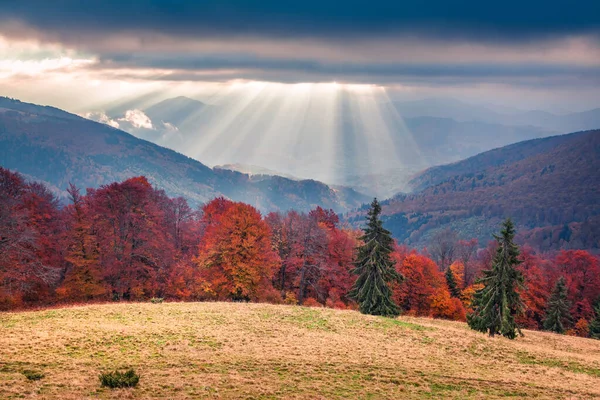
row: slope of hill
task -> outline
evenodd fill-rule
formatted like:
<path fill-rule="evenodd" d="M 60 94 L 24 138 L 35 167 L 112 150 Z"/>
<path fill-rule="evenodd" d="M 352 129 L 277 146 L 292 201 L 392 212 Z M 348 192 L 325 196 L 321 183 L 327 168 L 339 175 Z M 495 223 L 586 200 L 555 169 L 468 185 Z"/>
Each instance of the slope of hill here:
<path fill-rule="evenodd" d="M 37 180 L 43 181 L 60 190 L 65 190 L 69 182 L 85 188 L 123 180 L 135 175 L 144 175 L 154 184 L 163 189 L 171 196 L 184 196 L 194 205 L 220 195 L 252 204 L 264 211 L 290 209 L 308 210 L 318 205 L 340 212 L 368 200 L 364 195 L 347 188 L 331 188 L 322 183 L 310 180 L 296 181 L 273 176 L 255 183 L 248 175 L 230 171 L 212 169 L 197 161 L 176 152 L 137 138 L 120 130 L 73 115 L 57 109 L 38 106 L 0 97 L 0 163 L 3 167 L 16 170 Z"/>
<path fill-rule="evenodd" d="M 0 378 L 0 398 L 15 398 L 38 392 L 44 399 L 119 398 L 139 399 L 160 398 L 179 399 L 219 397 L 224 399 L 257 398 L 331 399 L 364 398 L 426 399 L 435 398 L 471 399 L 526 398 L 548 399 L 567 398 L 589 399 L 600 397 L 600 341 L 525 330 L 525 336 L 512 341 L 500 337 L 492 338 L 469 329 L 464 323 L 411 317 L 391 319 L 363 315 L 353 311 L 259 304 L 229 303 L 132 303 L 96 305 L 30 312 L 0 313 Z M 141 376 L 137 388 L 114 390 L 100 388 L 99 373 L 126 367 L 134 368 Z M 22 375 L 25 369 L 45 374 L 39 382 L 30 382 Z"/>
<path fill-rule="evenodd" d="M 536 139 L 517 143 L 491 150 L 452 164 L 438 166 L 430 168 L 414 176 L 408 183 L 409 188 L 413 191 L 417 192 L 427 188 L 441 183 L 452 177 L 503 166 L 515 163 L 527 158 L 550 152 L 560 146 L 574 144 L 574 141 L 587 139 L 585 133 L 570 135 L 562 135 L 545 138 Z M 570 150 L 577 152 L 580 148 Z"/>
<path fill-rule="evenodd" d="M 408 195 L 399 195 L 386 202 L 384 208 L 387 226 L 399 240 L 414 244 L 426 244 L 428 236 L 437 229 L 448 227 L 458 230 L 462 237 L 478 237 L 483 245 L 490 239 L 500 220 L 512 216 L 519 228 L 523 239 L 544 249 L 563 248 L 600 249 L 600 130 L 596 130 L 527 141 L 490 151 L 460 162 L 427 170 L 411 181 L 411 185 L 421 191 Z"/>

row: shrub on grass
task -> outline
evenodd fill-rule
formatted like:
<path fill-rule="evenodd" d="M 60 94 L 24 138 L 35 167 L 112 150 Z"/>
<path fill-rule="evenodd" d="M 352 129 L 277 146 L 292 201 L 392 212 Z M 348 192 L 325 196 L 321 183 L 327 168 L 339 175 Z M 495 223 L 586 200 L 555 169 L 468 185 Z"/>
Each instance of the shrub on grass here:
<path fill-rule="evenodd" d="M 291 292 L 287 292 L 284 300 L 284 304 L 292 305 L 296 305 L 298 304 L 298 300 L 294 292 L 289 291 Z"/>
<path fill-rule="evenodd" d="M 102 386 L 112 388 L 122 388 L 135 387 L 138 383 L 140 378 L 133 369 L 130 369 L 124 372 L 116 370 L 114 372 L 102 373 L 99 377 Z"/>
<path fill-rule="evenodd" d="M 153 298 L 149 301 L 154 304 L 163 303 L 164 299 L 162 298 Z"/>
<path fill-rule="evenodd" d="M 257 296 L 257 301 L 262 303 L 279 304 L 283 304 L 283 299 L 281 295 L 280 291 L 274 288 L 266 288 L 260 291 Z"/>
<path fill-rule="evenodd" d="M 22 371 L 23 374 L 28 380 L 33 381 L 41 380 L 45 376 L 43 373 L 36 371 L 29 370 L 26 370 Z"/>
<path fill-rule="evenodd" d="M 306 307 L 322 307 L 324 306 L 315 299 L 311 297 L 304 301 L 302 305 Z"/>

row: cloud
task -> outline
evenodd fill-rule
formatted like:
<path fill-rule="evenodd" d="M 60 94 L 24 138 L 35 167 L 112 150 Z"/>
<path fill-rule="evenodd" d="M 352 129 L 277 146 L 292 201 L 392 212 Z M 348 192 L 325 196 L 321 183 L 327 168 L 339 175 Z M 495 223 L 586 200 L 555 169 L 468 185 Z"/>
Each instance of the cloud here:
<path fill-rule="evenodd" d="M 82 114 L 83 117 L 88 119 L 108 125 L 118 129 L 120 128 L 120 123 L 115 120 L 110 118 L 106 113 L 102 112 L 89 112 Z"/>
<path fill-rule="evenodd" d="M 30 77 L 58 71 L 67 71 L 91 64 L 92 60 L 75 60 L 68 57 L 61 57 L 59 58 L 47 58 L 40 60 L 30 60 L 8 59 L 0 60 L 0 78 L 11 78 L 15 76 L 21 76 Z"/>
<path fill-rule="evenodd" d="M 162 122 L 162 125 L 165 131 L 168 132 L 177 132 L 179 129 L 174 125 L 168 122 Z"/>
<path fill-rule="evenodd" d="M 82 113 L 81 116 L 88 119 L 108 125 L 112 127 L 126 131 L 140 138 L 157 142 L 163 142 L 167 143 L 171 140 L 178 140 L 180 137 L 178 127 L 170 123 L 162 121 L 159 122 L 153 121 L 142 111 L 138 109 L 129 109 L 120 117 L 110 118 L 105 111 L 97 111 Z"/>
<path fill-rule="evenodd" d="M 129 124 L 135 128 L 154 129 L 154 127 L 151 120 L 143 111 L 135 109 L 136 110 L 127 110 L 124 117 L 118 119 L 118 121 L 130 123 Z"/>
<path fill-rule="evenodd" d="M 55 55 L 53 60 L 67 60 L 73 64 L 56 64 L 72 72 L 76 69 L 89 71 L 94 79 L 218 82 L 240 79 L 276 82 L 314 82 L 339 81 L 388 85 L 418 83 L 428 80 L 433 84 L 465 84 L 498 83 L 522 86 L 557 85 L 596 85 L 600 66 L 600 2 L 583 0 L 575 7 L 561 7 L 561 2 L 518 2 L 510 0 L 497 9 L 482 2 L 463 2 L 428 1 L 415 3 L 347 1 L 342 3 L 323 1 L 288 2 L 235 0 L 219 1 L 135 1 L 131 2 L 95 1 L 80 2 L 67 0 L 56 2 L 30 0 L 23 2 L 0 2 L 0 33 L 15 40 L 37 40 L 50 46 L 62 45 L 64 54 Z M 40 60 L 20 60 L 25 64 L 12 66 L 13 70 L 27 70 L 29 64 L 38 65 Z"/>
<path fill-rule="evenodd" d="M 119 97 L 133 95 L 133 88 L 152 82 L 157 85 L 146 89 L 176 92 L 172 89 L 187 84 L 225 83 L 237 80 L 254 80 L 285 83 L 324 82 L 370 83 L 389 87 L 468 88 L 501 85 L 513 87 L 516 99 L 529 90 L 570 90 L 571 96 L 560 95 L 568 102 L 598 86 L 600 77 L 600 2 L 596 0 L 567 1 L 509 0 L 502 2 L 428 0 L 419 2 L 350 0 L 342 2 L 330 0 L 306 0 L 301 2 L 238 0 L 178 0 L 86 1 L 0 0 L 0 77 L 9 78 L 0 83 L 0 89 L 9 88 L 11 93 L 50 97 L 62 85 L 86 85 L 86 101 L 73 101 L 88 107 L 75 110 L 104 109 L 107 102 L 117 102 Z M 169 131 L 158 121 L 148 121 L 138 114 L 128 116 L 142 127 Z M 128 120 L 113 120 L 121 125 L 133 123 Z M 140 105 L 124 107 L 133 112 Z M 87 82 L 100 82 L 98 88 Z M 47 85 L 46 93 L 37 89 Z"/>
<path fill-rule="evenodd" d="M 282 72 L 289 71 L 294 76 L 309 74 L 330 81 L 336 77 L 340 78 L 356 76 L 371 76 L 390 77 L 394 79 L 409 77 L 468 77 L 472 78 L 501 77 L 530 77 L 573 76 L 580 78 L 600 77 L 600 56 L 596 65 L 576 65 L 564 63 L 522 63 L 448 62 L 444 63 L 430 62 L 425 63 L 412 61 L 383 63 L 377 61 L 360 63 L 344 62 L 324 62 L 317 59 L 278 59 L 241 55 L 218 56 L 181 54 L 175 56 L 119 54 L 121 55 L 105 55 L 96 68 L 142 68 L 175 71 L 194 71 L 202 79 L 201 71 L 213 72 L 218 70 L 235 71 L 243 79 L 245 71 L 271 71 Z"/>
<path fill-rule="evenodd" d="M 44 0 L 0 1 L 0 13 L 5 21 L 18 21 L 18 30 L 22 33 L 32 28 L 56 37 L 65 36 L 75 32 L 84 36 L 100 32 L 112 32 L 153 31 L 181 37 L 242 37 L 246 36 L 273 37 L 314 38 L 338 40 L 399 35 L 413 35 L 443 38 L 451 37 L 479 41 L 518 41 L 567 35 L 598 34 L 600 26 L 600 4 L 595 0 L 580 0 L 575 4 L 565 0 L 544 1 L 538 0 L 505 0 L 501 4 L 478 1 L 464 1 L 428 0 L 419 2 L 348 0 L 341 2 L 333 0 L 305 0 L 297 3 L 273 0 L 215 0 L 211 1 L 181 0 L 151 0 L 145 1 L 89 0 L 85 2 L 70 0 L 55 2 Z"/>

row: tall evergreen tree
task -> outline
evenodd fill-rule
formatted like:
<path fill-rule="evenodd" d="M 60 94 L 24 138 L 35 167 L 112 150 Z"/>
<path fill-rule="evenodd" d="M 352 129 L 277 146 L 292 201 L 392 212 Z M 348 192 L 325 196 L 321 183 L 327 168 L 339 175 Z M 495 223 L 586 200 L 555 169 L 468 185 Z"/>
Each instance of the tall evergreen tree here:
<path fill-rule="evenodd" d="M 474 311 L 467 318 L 468 323 L 471 328 L 482 332 L 489 332 L 490 337 L 499 334 L 514 340 L 517 333 L 521 333 L 515 322 L 515 316 L 523 311 L 523 304 L 517 291 L 523 282 L 523 275 L 515 267 L 521 262 L 518 258 L 520 253 L 518 246 L 514 244 L 515 229 L 512 220 L 508 219 L 503 223 L 500 235 L 494 235 L 498 245 L 497 252 L 493 259 L 491 268 L 483 271 L 483 277 L 477 281 L 485 286 L 476 292 L 473 298 L 472 306 Z"/>
<path fill-rule="evenodd" d="M 446 270 L 445 275 L 447 285 L 450 293 L 452 297 L 460 298 L 461 292 L 456 281 L 456 279 L 452 270 L 449 266 Z"/>
<path fill-rule="evenodd" d="M 543 326 L 545 330 L 563 334 L 565 330 L 565 325 L 571 321 L 571 317 L 569 311 L 570 305 L 567 299 L 567 289 L 564 277 L 561 277 L 556 283 L 547 304 L 546 315 Z"/>
<path fill-rule="evenodd" d="M 600 341 L 600 300 L 599 298 L 596 302 L 594 309 L 595 311 L 595 317 L 590 321 L 589 326 L 589 336 L 594 339 L 599 339 Z"/>
<path fill-rule="evenodd" d="M 354 272 L 358 277 L 350 292 L 349 296 L 358 302 L 360 311 L 365 314 L 393 317 L 400 315 L 400 310 L 391 297 L 391 291 L 388 284 L 394 281 L 401 282 L 404 278 L 394 269 L 395 263 L 390 256 L 393 250 L 393 239 L 390 232 L 384 228 L 379 216 L 381 212 L 381 206 L 375 198 L 368 213 L 368 223 L 363 235 L 360 239 L 363 243 L 358 249 Z"/>

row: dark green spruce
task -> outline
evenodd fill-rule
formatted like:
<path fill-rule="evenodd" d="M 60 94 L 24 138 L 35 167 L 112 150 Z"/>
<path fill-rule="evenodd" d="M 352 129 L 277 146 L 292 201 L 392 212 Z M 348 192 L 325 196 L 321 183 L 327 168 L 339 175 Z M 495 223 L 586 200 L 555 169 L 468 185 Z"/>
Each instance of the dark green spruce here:
<path fill-rule="evenodd" d="M 446 270 L 445 275 L 447 285 L 450 293 L 452 297 L 460 298 L 461 292 L 456 281 L 455 275 L 450 267 L 449 266 Z"/>
<path fill-rule="evenodd" d="M 377 315 L 389 317 L 397 317 L 400 313 L 400 309 L 391 298 L 392 293 L 388 285 L 392 282 L 400 282 L 404 279 L 395 269 L 395 263 L 390 256 L 393 250 L 393 239 L 390 232 L 384 228 L 379 216 L 381 212 L 381 206 L 375 198 L 368 213 L 368 222 L 363 235 L 360 239 L 363 243 L 358 249 L 354 272 L 358 277 L 350 292 L 349 296 L 358 302 L 360 311 L 365 314 Z"/>
<path fill-rule="evenodd" d="M 600 340 L 600 299 L 597 300 L 594 308 L 595 312 L 595 317 L 590 321 L 589 326 L 589 334 L 590 338 L 596 339 Z"/>
<path fill-rule="evenodd" d="M 518 259 L 520 253 L 518 246 L 514 243 L 515 229 L 511 220 L 507 219 L 502 225 L 501 233 L 494 236 L 499 246 L 493 259 L 491 268 L 483 271 L 483 277 L 477 281 L 485 286 L 474 294 L 472 305 L 474 312 L 467 316 L 467 322 L 472 329 L 489 333 L 490 337 L 499 334 L 511 339 L 515 338 L 517 333 L 521 334 L 514 317 L 523 311 L 523 304 L 516 289 L 522 286 L 524 279 L 522 273 L 515 268 L 522 262 Z"/>
<path fill-rule="evenodd" d="M 567 289 L 564 277 L 560 277 L 556 283 L 547 304 L 546 315 L 543 326 L 545 330 L 555 332 L 561 334 L 565 332 L 565 325 L 571 322 L 571 318 L 569 310 L 570 306 L 569 302 L 567 300 Z"/>

